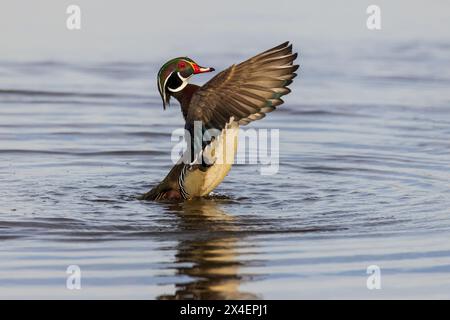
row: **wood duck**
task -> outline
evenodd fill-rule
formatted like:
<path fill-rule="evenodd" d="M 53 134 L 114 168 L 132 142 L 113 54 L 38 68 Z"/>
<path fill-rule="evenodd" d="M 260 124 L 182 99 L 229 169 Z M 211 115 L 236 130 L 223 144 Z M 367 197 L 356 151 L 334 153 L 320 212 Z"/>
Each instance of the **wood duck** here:
<path fill-rule="evenodd" d="M 287 87 L 291 84 L 299 66 L 292 64 L 298 53 L 292 53 L 292 45 L 286 42 L 238 64 L 234 64 L 218 74 L 201 87 L 188 83 L 192 75 L 215 71 L 214 68 L 205 68 L 200 66 L 190 58 L 184 57 L 175 58 L 165 63 L 158 72 L 157 80 L 158 88 L 165 109 L 172 96 L 179 101 L 185 122 L 186 140 L 190 147 L 160 183 L 140 198 L 147 200 L 158 200 L 181 201 L 206 196 L 219 185 L 231 169 L 237 148 L 238 127 L 260 119 L 284 102 L 280 97 L 291 92 Z M 203 136 L 210 131 L 217 132 L 207 139 Z"/>

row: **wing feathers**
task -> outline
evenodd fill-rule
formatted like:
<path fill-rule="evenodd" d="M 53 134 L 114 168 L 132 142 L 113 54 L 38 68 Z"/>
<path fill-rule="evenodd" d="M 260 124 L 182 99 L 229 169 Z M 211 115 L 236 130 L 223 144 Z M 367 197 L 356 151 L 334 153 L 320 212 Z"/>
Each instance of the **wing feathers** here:
<path fill-rule="evenodd" d="M 207 129 L 212 128 L 223 129 L 232 116 L 241 125 L 260 119 L 283 103 L 282 96 L 292 92 L 287 87 L 297 75 L 298 65 L 294 65 L 293 61 L 297 58 L 297 53 L 292 53 L 292 45 L 285 42 L 236 65 L 231 66 L 218 74 L 198 90 L 192 97 L 186 119 L 186 128 L 192 127 L 189 122 L 201 120 Z"/>

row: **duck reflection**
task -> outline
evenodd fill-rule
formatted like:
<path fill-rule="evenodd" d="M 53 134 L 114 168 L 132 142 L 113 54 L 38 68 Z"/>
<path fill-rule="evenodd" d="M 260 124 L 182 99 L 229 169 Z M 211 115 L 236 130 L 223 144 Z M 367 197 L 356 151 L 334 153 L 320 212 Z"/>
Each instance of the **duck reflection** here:
<path fill-rule="evenodd" d="M 177 274 L 188 276 L 192 281 L 176 284 L 175 294 L 158 296 L 159 299 L 257 299 L 256 295 L 240 292 L 239 287 L 243 279 L 238 270 L 244 264 L 238 260 L 237 249 L 239 242 L 237 235 L 238 228 L 234 217 L 221 210 L 217 201 L 210 199 L 201 199 L 173 205 L 169 205 L 168 210 L 177 214 L 180 218 L 180 230 L 189 237 L 179 242 L 176 256 Z"/>

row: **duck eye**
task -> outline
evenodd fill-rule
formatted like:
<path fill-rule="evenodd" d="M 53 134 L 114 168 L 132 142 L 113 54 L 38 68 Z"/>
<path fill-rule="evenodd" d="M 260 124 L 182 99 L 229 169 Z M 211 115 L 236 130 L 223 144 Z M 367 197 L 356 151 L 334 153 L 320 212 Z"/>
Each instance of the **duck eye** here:
<path fill-rule="evenodd" d="M 180 69 L 184 69 L 186 66 L 185 62 L 181 61 L 178 63 L 178 68 Z"/>

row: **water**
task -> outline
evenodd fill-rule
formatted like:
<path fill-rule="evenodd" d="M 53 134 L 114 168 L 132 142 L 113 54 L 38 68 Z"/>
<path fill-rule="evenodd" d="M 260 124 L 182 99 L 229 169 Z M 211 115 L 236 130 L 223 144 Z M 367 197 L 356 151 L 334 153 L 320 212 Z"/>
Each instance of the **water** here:
<path fill-rule="evenodd" d="M 277 176 L 260 176 L 258 165 L 237 165 L 211 198 L 180 204 L 141 202 L 134 197 L 147 191 L 170 170 L 171 132 L 184 124 L 176 102 L 163 113 L 154 78 L 161 62 L 157 59 L 136 61 L 69 62 L 56 60 L 0 60 L 0 298 L 137 298 L 141 299 L 214 298 L 450 298 L 450 90 L 450 44 L 442 41 L 402 41 L 373 46 L 357 43 L 344 47 L 308 46 L 293 42 L 301 54 L 301 73 L 292 86 L 293 93 L 285 98 L 286 105 L 251 127 L 280 129 L 280 167 Z M 204 52 L 194 58 L 201 64 L 209 64 L 219 70 L 269 46 L 264 43 L 251 50 L 232 48 L 220 55 Z M 82 271 L 82 290 L 66 290 L 66 270 L 69 265 L 79 265 Z M 378 264 L 382 275 L 382 290 L 367 290 L 366 267 Z M 195 79 L 199 84 L 208 78 L 202 76 Z"/>

